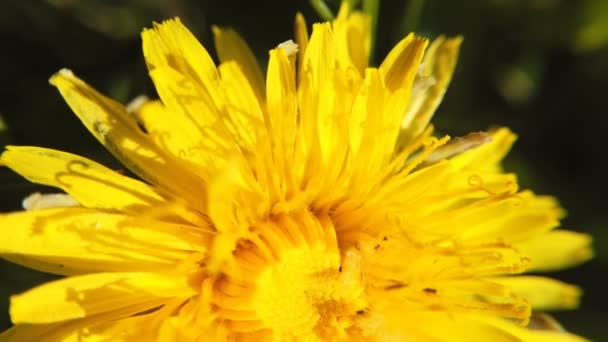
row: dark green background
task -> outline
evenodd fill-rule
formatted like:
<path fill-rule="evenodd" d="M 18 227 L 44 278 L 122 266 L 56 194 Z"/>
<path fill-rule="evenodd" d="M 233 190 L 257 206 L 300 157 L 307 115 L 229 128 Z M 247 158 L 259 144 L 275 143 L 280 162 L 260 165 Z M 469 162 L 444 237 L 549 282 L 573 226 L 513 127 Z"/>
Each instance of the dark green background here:
<path fill-rule="evenodd" d="M 586 291 L 580 311 L 556 313 L 557 318 L 570 330 L 597 341 L 608 339 L 605 289 L 608 283 L 604 277 L 608 260 L 608 239 L 603 230 L 608 227 L 606 142 L 608 118 L 608 0 L 480 0 L 458 1 L 437 0 L 387 1 L 382 2 L 378 37 L 377 56 L 383 56 L 406 30 L 414 28 L 422 35 L 433 37 L 441 33 L 464 35 L 465 41 L 454 80 L 433 122 L 441 131 L 455 136 L 497 125 L 509 126 L 521 136 L 507 162 L 507 169 L 518 171 L 522 185 L 538 192 L 556 195 L 570 212 L 563 225 L 571 229 L 589 232 L 595 236 L 596 258 L 583 266 L 554 274 L 560 279 L 581 285 Z M 124 102 L 140 94 L 154 95 L 141 54 L 139 31 L 153 21 L 179 16 L 209 49 L 213 51 L 210 33 L 210 24 L 231 25 L 238 29 L 254 48 L 261 62 L 265 63 L 268 49 L 291 37 L 293 18 L 297 10 L 304 12 L 310 23 L 319 20 L 306 1 L 198 0 L 162 1 L 156 0 L 112 1 L 40 0 L 1 0 L 0 5 L 0 115 L 8 128 L 0 134 L 1 143 L 45 146 L 82 154 L 117 169 L 122 168 L 86 131 L 47 81 L 50 75 L 63 67 L 67 67 L 102 91 Z M 22 291 L 51 277 L 3 262 L 0 266 L 0 327 L 6 329 L 10 324 L 7 313 L 8 295 Z M 7 211 L 19 209 L 22 198 L 35 191 L 48 190 L 28 183 L 6 169 L 0 169 L 0 210 Z"/>

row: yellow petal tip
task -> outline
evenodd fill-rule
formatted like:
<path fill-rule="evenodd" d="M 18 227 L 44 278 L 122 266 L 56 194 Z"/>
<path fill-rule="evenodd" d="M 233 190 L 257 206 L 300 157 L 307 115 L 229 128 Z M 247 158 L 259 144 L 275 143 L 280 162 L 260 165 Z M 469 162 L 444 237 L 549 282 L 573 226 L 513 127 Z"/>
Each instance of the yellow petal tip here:
<path fill-rule="evenodd" d="M 57 84 L 56 80 L 61 77 L 62 78 L 75 78 L 74 74 L 71 69 L 65 68 L 63 68 L 57 72 L 50 77 L 49 82 L 52 86 L 57 86 Z"/>

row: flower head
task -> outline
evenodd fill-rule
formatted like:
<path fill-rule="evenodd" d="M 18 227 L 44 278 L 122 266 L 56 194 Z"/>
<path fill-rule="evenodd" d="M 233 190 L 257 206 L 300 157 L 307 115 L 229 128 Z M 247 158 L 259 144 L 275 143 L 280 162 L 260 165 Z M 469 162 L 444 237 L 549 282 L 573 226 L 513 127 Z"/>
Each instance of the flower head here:
<path fill-rule="evenodd" d="M 60 188 L 68 194 L 50 198 L 39 194 L 26 200 L 27 211 L 1 215 L 0 252 L 4 258 L 36 269 L 70 276 L 11 297 L 11 317 L 16 326 L 2 335 L 10 340 L 68 339 L 139 340 L 270 340 L 279 341 L 398 340 L 524 340 L 579 341 L 580 337 L 540 326 L 549 321 L 536 311 L 577 306 L 578 288 L 541 276 L 513 276 L 526 271 L 544 271 L 575 264 L 590 258 L 589 236 L 555 229 L 563 212 L 553 198 L 518 190 L 515 175 L 503 171 L 500 164 L 516 136 L 505 128 L 454 139 L 433 136 L 429 121 L 440 102 L 454 70 L 461 39 L 440 37 L 427 47 L 427 40 L 411 34 L 398 43 L 378 68 L 369 68 L 369 19 L 344 5 L 334 23 L 314 24 L 310 39 L 302 16 L 296 18 L 295 42 L 287 42 L 270 51 L 266 78 L 243 40 L 231 29 L 213 28 L 220 62 L 217 67 L 205 49 L 176 18 L 143 31 L 144 56 L 161 100 L 139 100 L 126 107 L 96 92 L 66 69 L 50 78 L 75 113 L 96 138 L 142 181 L 125 176 L 83 157 L 44 148 L 9 146 L 0 161 L 31 181 Z"/>

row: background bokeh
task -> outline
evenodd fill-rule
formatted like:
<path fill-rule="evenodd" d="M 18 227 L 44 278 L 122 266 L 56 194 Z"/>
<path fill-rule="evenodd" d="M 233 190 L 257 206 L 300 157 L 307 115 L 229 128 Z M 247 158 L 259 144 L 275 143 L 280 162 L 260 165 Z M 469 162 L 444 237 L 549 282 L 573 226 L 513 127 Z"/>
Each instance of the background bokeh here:
<path fill-rule="evenodd" d="M 597 341 L 608 340 L 607 281 L 604 274 L 608 269 L 607 159 L 608 110 L 608 0 L 471 0 L 465 1 L 421 0 L 399 1 L 386 0 L 381 3 L 376 56 L 381 57 L 406 32 L 412 30 L 431 38 L 443 33 L 450 35 L 462 34 L 466 38 L 453 82 L 434 120 L 440 131 L 456 136 L 497 125 L 507 125 L 521 136 L 507 162 L 507 169 L 519 172 L 521 184 L 538 192 L 556 195 L 569 213 L 562 225 L 571 229 L 589 232 L 595 236 L 596 258 L 578 268 L 556 273 L 557 278 L 583 286 L 585 293 L 580 311 L 555 313 L 567 329 Z M 123 1 L 86 0 L 1 0 L 0 5 L 0 117 L 2 121 L 0 143 L 51 147 L 84 155 L 117 169 L 122 168 L 92 137 L 69 110 L 55 90 L 47 82 L 50 75 L 65 66 L 102 91 L 123 102 L 141 94 L 155 95 L 141 54 L 139 32 L 153 21 L 179 16 L 212 52 L 210 25 L 234 26 L 249 41 L 263 64 L 270 48 L 290 38 L 296 10 L 303 12 L 310 23 L 321 20 L 306 0 L 139 0 Z M 0 329 L 9 327 L 8 297 L 52 277 L 3 262 L 0 266 Z M 22 198 L 35 191 L 53 191 L 29 183 L 6 169 L 0 169 L 0 211 L 19 210 Z M 336 9 L 338 4 L 329 0 L 329 8 Z"/>

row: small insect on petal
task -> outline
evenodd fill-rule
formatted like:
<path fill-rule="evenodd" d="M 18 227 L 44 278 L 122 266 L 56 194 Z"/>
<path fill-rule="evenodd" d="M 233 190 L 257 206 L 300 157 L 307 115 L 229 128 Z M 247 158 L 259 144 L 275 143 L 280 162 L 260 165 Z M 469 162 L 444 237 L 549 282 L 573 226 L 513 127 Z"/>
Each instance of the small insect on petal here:
<path fill-rule="evenodd" d="M 38 192 L 31 194 L 25 198 L 22 202 L 22 206 L 26 211 L 52 208 L 67 207 L 72 207 L 80 205 L 74 198 L 66 194 L 59 193 L 51 194 L 42 194 Z"/>
<path fill-rule="evenodd" d="M 126 109 L 128 113 L 134 113 L 138 111 L 146 102 L 150 101 L 148 97 L 144 95 L 139 95 L 131 100 L 126 106 Z"/>
<path fill-rule="evenodd" d="M 425 160 L 424 165 L 428 165 L 433 164 L 441 160 L 452 157 L 469 150 L 490 142 L 492 139 L 490 135 L 485 132 L 472 132 L 463 137 L 457 137 L 451 140 L 446 144 L 438 148 Z"/>
<path fill-rule="evenodd" d="M 298 44 L 297 44 L 292 40 L 291 39 L 281 43 L 276 47 L 283 49 L 283 50 L 288 58 L 289 57 L 296 55 L 299 50 Z"/>

